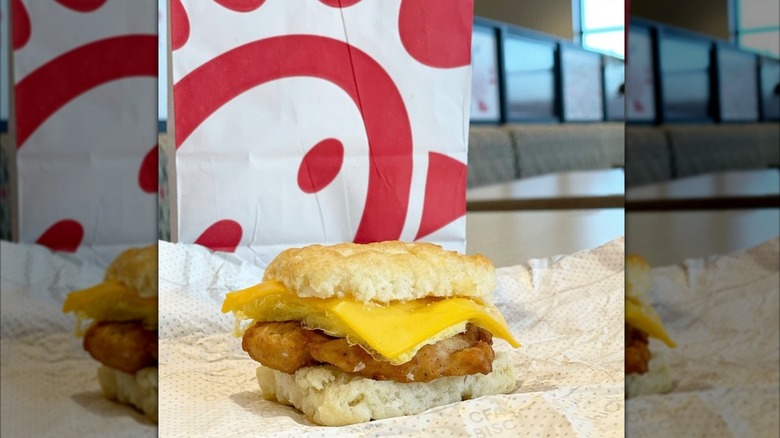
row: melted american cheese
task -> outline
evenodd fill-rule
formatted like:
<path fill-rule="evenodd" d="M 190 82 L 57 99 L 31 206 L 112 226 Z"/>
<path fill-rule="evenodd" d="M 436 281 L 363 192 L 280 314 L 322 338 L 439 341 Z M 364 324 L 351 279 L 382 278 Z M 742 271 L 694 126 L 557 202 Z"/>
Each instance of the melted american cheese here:
<path fill-rule="evenodd" d="M 157 329 L 158 313 L 158 297 L 141 297 L 137 294 L 120 283 L 109 280 L 86 289 L 72 292 L 67 296 L 62 309 L 64 313 L 74 312 L 78 320 L 77 334 L 80 333 L 82 320 L 105 321 L 126 321 L 141 320 L 147 329 Z"/>
<path fill-rule="evenodd" d="M 662 341 L 671 348 L 676 347 L 676 343 L 671 338 L 665 329 L 660 318 L 653 308 L 647 304 L 636 298 L 627 296 L 625 299 L 625 319 L 626 323 L 646 333 L 650 336 L 658 339 Z"/>

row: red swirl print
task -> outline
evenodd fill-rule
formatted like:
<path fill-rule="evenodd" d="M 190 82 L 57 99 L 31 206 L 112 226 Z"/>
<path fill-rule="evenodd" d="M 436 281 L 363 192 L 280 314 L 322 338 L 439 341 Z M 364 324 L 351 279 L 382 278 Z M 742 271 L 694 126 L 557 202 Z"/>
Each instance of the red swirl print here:
<path fill-rule="evenodd" d="M 54 251 L 71 252 L 75 252 L 81 244 L 84 234 L 84 228 L 78 221 L 71 219 L 64 219 L 55 223 L 46 230 L 36 241 L 36 243 L 44 246 Z"/>
<path fill-rule="evenodd" d="M 215 2 L 228 9 L 238 12 L 249 12 L 257 9 L 262 6 L 265 0 L 214 0 Z"/>
<path fill-rule="evenodd" d="M 354 240 L 359 243 L 400 238 L 406 216 L 411 187 L 413 142 L 410 123 L 404 102 L 393 80 L 381 66 L 366 53 L 342 41 L 314 35 L 289 35 L 255 41 L 238 47 L 222 54 L 195 69 L 174 85 L 174 103 L 176 126 L 176 148 L 180 146 L 204 120 L 233 98 L 254 87 L 275 80 L 291 77 L 308 77 L 319 78 L 337 85 L 353 100 L 361 112 L 369 144 L 369 170 L 367 198 Z M 230 78 L 226 78 L 226 72 L 235 72 Z"/>
<path fill-rule="evenodd" d="M 143 76 L 157 77 L 157 37 L 153 35 L 130 35 L 104 39 L 79 47 L 60 56 L 35 70 L 16 84 L 15 88 L 16 98 L 15 105 L 17 116 L 17 147 L 21 148 L 32 133 L 49 117 L 73 99 L 93 88 L 108 82 L 128 77 Z"/>
<path fill-rule="evenodd" d="M 414 240 L 418 240 L 434 232 L 465 214 L 466 210 L 467 167 L 464 163 L 442 154 L 430 152 L 423 210 L 420 227 Z"/>
<path fill-rule="evenodd" d="M 158 170 L 159 158 L 158 149 L 158 145 L 154 145 L 144 157 L 140 166 L 138 180 L 139 186 L 144 193 L 155 194 L 158 192 L 159 179 Z"/>
<path fill-rule="evenodd" d="M 243 233 L 240 224 L 232 220 L 226 219 L 215 222 L 210 226 L 196 239 L 194 243 L 204 246 L 213 251 L 235 252 L 241 240 Z"/>
<path fill-rule="evenodd" d="M 12 22 L 13 26 L 12 45 L 13 50 L 18 50 L 24 47 L 27 43 L 31 35 L 31 25 L 30 18 L 24 3 L 20 0 L 13 0 L 12 7 Z"/>
<path fill-rule="evenodd" d="M 398 26 L 402 43 L 409 54 L 419 62 L 431 67 L 446 68 L 465 66 L 470 64 L 473 0 L 464 0 L 456 2 L 449 0 L 402 0 L 400 9 Z"/>
<path fill-rule="evenodd" d="M 345 8 L 351 6 L 360 2 L 362 0 L 320 0 L 320 2 L 328 6 L 338 8 Z"/>
<path fill-rule="evenodd" d="M 172 50 L 177 50 L 186 44 L 190 34 L 190 27 L 189 20 L 187 13 L 180 0 L 171 0 L 170 5 L 171 35 L 171 46 Z"/>
<path fill-rule="evenodd" d="M 54 0 L 62 5 L 67 8 L 75 11 L 85 13 L 94 11 L 98 9 L 103 6 L 106 2 L 106 0 Z"/>
<path fill-rule="evenodd" d="M 304 157 L 299 168 L 297 181 L 300 189 L 306 193 L 315 193 L 323 189 L 335 179 L 339 172 L 343 163 L 344 153 L 343 145 L 339 140 L 332 138 L 328 138 L 315 145 Z"/>

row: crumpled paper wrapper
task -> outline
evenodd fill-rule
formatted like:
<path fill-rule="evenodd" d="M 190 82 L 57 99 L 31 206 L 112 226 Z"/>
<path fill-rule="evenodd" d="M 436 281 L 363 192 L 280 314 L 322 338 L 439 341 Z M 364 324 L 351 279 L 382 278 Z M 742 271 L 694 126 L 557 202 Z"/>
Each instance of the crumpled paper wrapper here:
<path fill-rule="evenodd" d="M 674 384 L 671 393 L 637 397 L 627 400 L 627 435 L 633 437 L 703 436 L 712 437 L 776 437 L 780 428 L 779 390 L 780 358 L 780 330 L 777 325 L 780 320 L 780 238 L 775 238 L 756 247 L 726 255 L 686 260 L 678 265 L 653 268 L 654 287 L 648 292 L 648 300 L 658 312 L 671 336 L 679 346 L 669 350 L 663 343 L 651 341 L 650 349 L 666 356 Z"/>
<path fill-rule="evenodd" d="M 40 245 L 18 244 L 0 241 L 0 306 L 1 310 L 0 358 L 2 385 L 0 435 L 27 437 L 152 437 L 157 435 L 157 427 L 134 409 L 108 400 L 103 397 L 97 378 L 98 363 L 82 348 L 82 339 L 74 336 L 75 316 L 61 313 L 62 304 L 69 292 L 96 284 L 102 281 L 105 268 L 75 254 L 53 253 Z"/>
<path fill-rule="evenodd" d="M 518 371 L 516 390 L 510 395 L 489 396 L 435 408 L 420 414 L 337 428 L 314 425 L 293 408 L 263 400 L 254 374 L 258 364 L 242 351 L 240 339 L 232 336 L 233 315 L 220 313 L 225 293 L 260 282 L 262 271 L 231 254 L 213 253 L 200 246 L 160 242 L 160 436 L 174 437 L 218 436 L 222 438 L 260 436 L 278 437 L 299 436 L 337 437 L 358 436 L 548 436 L 624 436 L 624 329 L 624 240 L 620 238 L 596 249 L 553 258 L 532 260 L 525 264 L 499 269 L 496 302 L 522 347 L 514 350 L 501 339 L 494 342 L 495 349 L 510 351 Z"/>

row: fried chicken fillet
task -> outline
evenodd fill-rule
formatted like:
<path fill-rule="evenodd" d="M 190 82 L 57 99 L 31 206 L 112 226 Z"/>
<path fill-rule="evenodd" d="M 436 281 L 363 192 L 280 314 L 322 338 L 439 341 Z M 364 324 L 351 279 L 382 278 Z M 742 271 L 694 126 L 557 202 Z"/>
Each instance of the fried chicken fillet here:
<path fill-rule="evenodd" d="M 648 370 L 648 365 L 651 355 L 648 344 L 648 338 L 647 334 L 627 324 L 625 326 L 625 374 L 645 374 Z"/>
<path fill-rule="evenodd" d="M 158 336 L 156 331 L 145 329 L 142 324 L 136 321 L 128 322 L 98 322 L 88 329 L 84 336 L 83 347 L 94 359 L 109 367 L 131 374 L 135 373 L 142 368 L 156 365 L 158 352 L 157 344 Z"/>
<path fill-rule="evenodd" d="M 410 361 L 398 366 L 376 359 L 359 345 L 350 345 L 345 339 L 328 336 L 321 331 L 304 329 L 298 321 L 282 322 L 258 322 L 246 330 L 242 344 L 243 348 L 251 357 L 265 366 L 290 374 L 303 367 L 326 364 L 333 365 L 345 372 L 351 372 L 375 380 L 391 380 L 399 382 L 426 382 L 445 376 L 464 376 L 478 373 L 487 374 L 492 371 L 492 364 L 495 354 L 492 348 L 492 334 L 486 330 L 469 324 L 466 331 L 444 340 L 422 347 Z"/>

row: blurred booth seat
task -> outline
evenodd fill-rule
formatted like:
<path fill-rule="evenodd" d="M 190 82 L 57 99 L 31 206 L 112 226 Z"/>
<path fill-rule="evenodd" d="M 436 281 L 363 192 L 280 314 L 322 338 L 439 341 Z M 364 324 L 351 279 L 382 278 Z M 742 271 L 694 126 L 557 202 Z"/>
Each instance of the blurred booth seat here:
<path fill-rule="evenodd" d="M 470 128 L 469 134 L 468 153 L 468 186 L 472 187 L 510 181 L 519 178 L 519 170 L 517 166 L 516 151 L 509 131 L 493 126 L 478 126 Z"/>
<path fill-rule="evenodd" d="M 644 126 L 627 126 L 625 130 L 625 154 L 626 158 L 625 175 L 625 181 L 626 187 L 636 186 L 669 180 L 673 178 L 670 146 L 665 131 L 654 127 Z"/>
<path fill-rule="evenodd" d="M 632 187 L 692 176 L 734 170 L 753 170 L 780 167 L 780 123 L 762 123 L 732 124 L 722 123 L 705 125 L 677 124 L 669 124 L 656 126 L 630 125 L 626 127 L 625 151 L 626 157 L 626 187 Z"/>
<path fill-rule="evenodd" d="M 677 178 L 700 174 L 731 170 L 756 169 L 778 166 L 778 156 L 780 149 L 780 124 L 770 123 L 755 124 L 682 125 L 668 125 L 664 128 L 668 134 L 674 166 L 673 175 Z"/>
<path fill-rule="evenodd" d="M 607 169 L 624 166 L 624 129 L 622 123 L 573 123 L 569 124 L 532 124 L 476 125 L 470 127 L 468 158 L 468 188 L 511 181 L 515 179 L 545 174 L 577 170 Z"/>
<path fill-rule="evenodd" d="M 577 170 L 605 169 L 624 166 L 624 125 L 619 123 L 577 124 L 572 123 L 556 125 L 511 125 L 509 129 L 516 145 L 520 178 L 550 173 Z"/>

